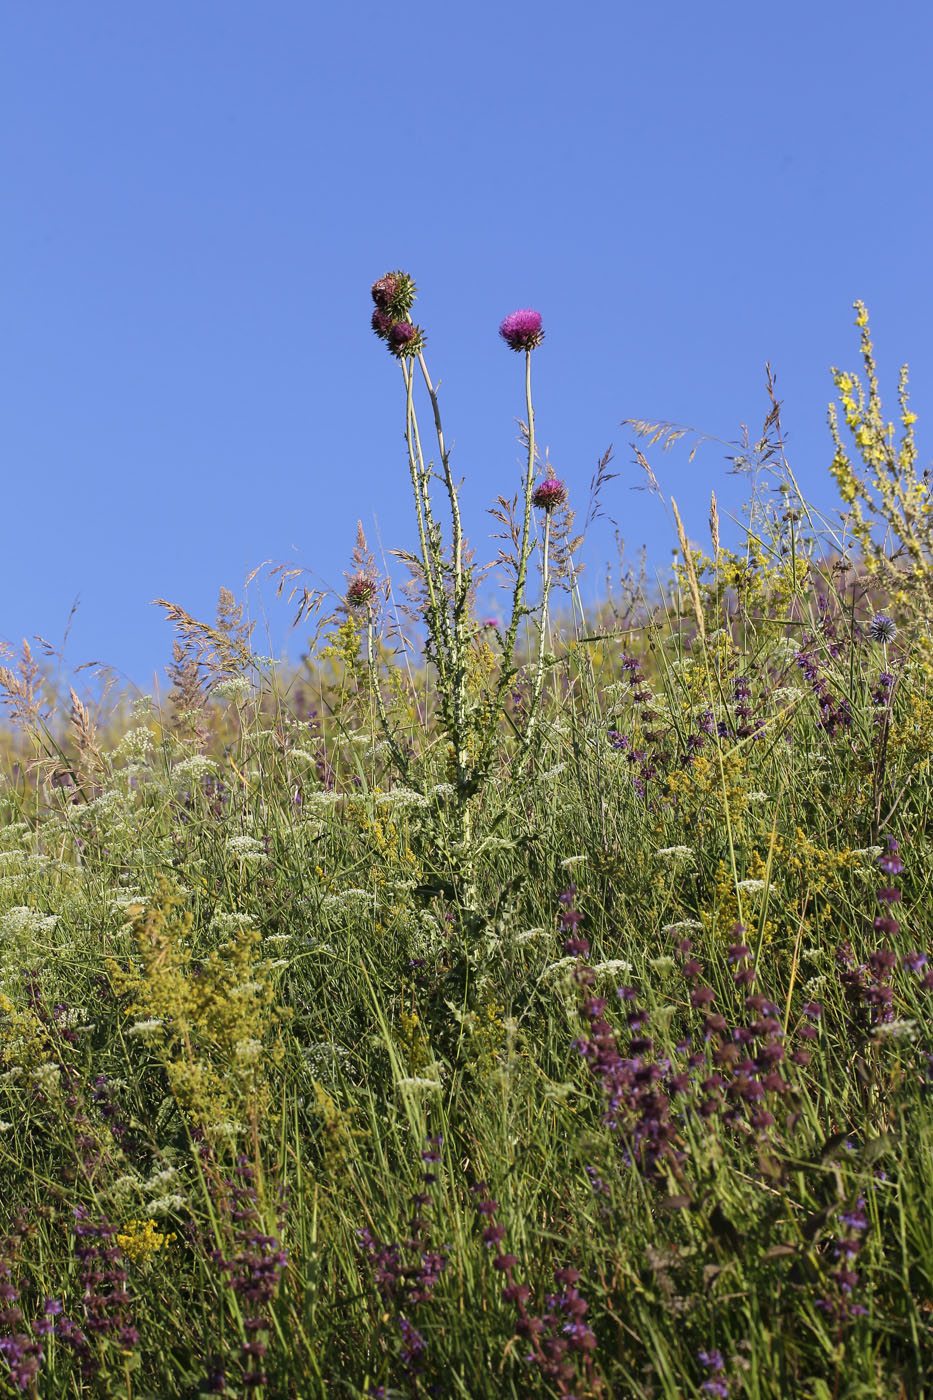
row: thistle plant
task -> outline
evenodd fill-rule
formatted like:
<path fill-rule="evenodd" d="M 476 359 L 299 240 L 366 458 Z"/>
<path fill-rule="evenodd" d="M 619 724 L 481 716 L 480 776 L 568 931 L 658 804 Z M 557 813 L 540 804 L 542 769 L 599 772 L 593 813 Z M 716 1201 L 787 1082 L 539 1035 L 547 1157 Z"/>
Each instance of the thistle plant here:
<path fill-rule="evenodd" d="M 509 619 L 502 632 L 498 669 L 487 694 L 479 698 L 471 692 L 469 654 L 480 630 L 470 604 L 477 580 L 465 546 L 458 487 L 452 473 L 438 397 L 425 360 L 425 332 L 410 320 L 417 289 L 409 274 L 399 271 L 386 274 L 371 287 L 375 308 L 371 326 L 399 362 L 405 390 L 405 436 L 419 541 L 418 554 L 396 551 L 413 572 L 419 590 L 427 660 L 436 674 L 440 720 L 449 748 L 453 791 L 456 853 L 466 874 L 462 887 L 466 905 L 473 901 L 471 867 L 472 803 L 489 774 L 498 729 L 517 670 L 516 657 L 520 625 L 532 610 L 527 603 L 528 566 L 533 549 L 533 505 L 544 511 L 543 592 L 539 622 L 540 642 L 530 701 L 519 736 L 523 748 L 531 742 L 541 696 L 549 584 L 548 555 L 552 511 L 566 499 L 566 487 L 550 475 L 535 489 L 537 459 L 530 358 L 545 336 L 539 311 L 521 308 L 505 317 L 498 331 L 507 347 L 524 356 L 526 416 L 521 432 L 528 452 L 520 494 L 520 520 L 513 520 L 513 581 Z M 368 653 L 372 662 L 374 647 L 372 601 L 375 592 L 368 575 L 360 573 L 348 583 L 346 606 L 367 612 Z M 417 370 L 430 403 L 439 458 L 426 460 L 415 401 L 415 383 Z M 407 778 L 408 765 L 389 723 L 376 682 L 374 688 L 393 758 Z M 446 498 L 449 538 L 445 539 L 432 496 L 433 483 L 442 485 Z"/>

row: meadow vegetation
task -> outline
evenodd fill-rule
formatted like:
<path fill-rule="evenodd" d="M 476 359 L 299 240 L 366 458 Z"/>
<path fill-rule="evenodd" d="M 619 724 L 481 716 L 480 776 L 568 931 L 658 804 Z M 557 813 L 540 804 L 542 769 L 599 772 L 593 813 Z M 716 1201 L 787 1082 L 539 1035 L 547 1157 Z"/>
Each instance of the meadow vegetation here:
<path fill-rule="evenodd" d="M 676 567 L 656 589 L 627 572 L 598 610 L 581 604 L 574 503 L 585 527 L 599 512 L 611 458 L 598 463 L 587 506 L 538 453 L 531 384 L 543 323 L 529 310 L 502 322 L 503 372 L 524 363 L 523 480 L 494 506 L 505 618 L 479 614 L 481 576 L 460 526 L 459 498 L 406 274 L 390 272 L 373 286 L 373 327 L 400 369 L 417 544 L 399 557 L 408 582 L 393 590 L 376 569 L 361 531 L 338 607 L 283 568 L 277 584 L 315 638 L 294 675 L 255 654 L 242 606 L 225 590 L 211 624 L 165 604 L 176 631 L 170 696 L 94 708 L 74 692 L 59 709 L 29 648 L 0 670 L 8 712 L 0 857 L 0 1396 L 85 1397 L 538 1397 L 853 1400 L 933 1395 L 933 926 L 928 825 L 933 784 L 933 523 L 902 375 L 899 436 L 884 418 L 864 307 L 860 374 L 833 372 L 840 403 L 827 447 L 841 508 L 830 518 L 809 507 L 784 453 L 774 382 L 762 436 L 733 450 L 750 496 L 739 543 L 725 548 L 713 499 L 708 547 L 693 546 L 673 502 Z M 629 424 L 649 487 L 662 492 L 650 454 L 683 436 L 672 424 Z"/>

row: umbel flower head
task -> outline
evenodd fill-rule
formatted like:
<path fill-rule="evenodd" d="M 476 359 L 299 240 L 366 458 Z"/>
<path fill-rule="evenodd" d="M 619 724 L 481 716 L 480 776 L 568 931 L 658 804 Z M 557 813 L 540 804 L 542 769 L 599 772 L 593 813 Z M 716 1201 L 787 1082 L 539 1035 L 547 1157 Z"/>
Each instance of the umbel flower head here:
<path fill-rule="evenodd" d="M 868 628 L 868 635 L 871 640 L 877 643 L 893 642 L 897 634 L 897 628 L 892 619 L 879 613 L 873 617 Z"/>
<path fill-rule="evenodd" d="M 544 337 L 541 313 L 532 309 L 518 309 L 505 317 L 499 326 L 499 334 L 509 347 L 516 351 L 524 350 L 529 351 L 540 345 Z"/>
<path fill-rule="evenodd" d="M 564 482 L 553 476 L 548 476 L 536 486 L 532 495 L 532 502 L 535 507 L 543 510 L 549 514 L 563 504 L 567 498 L 567 490 Z"/>

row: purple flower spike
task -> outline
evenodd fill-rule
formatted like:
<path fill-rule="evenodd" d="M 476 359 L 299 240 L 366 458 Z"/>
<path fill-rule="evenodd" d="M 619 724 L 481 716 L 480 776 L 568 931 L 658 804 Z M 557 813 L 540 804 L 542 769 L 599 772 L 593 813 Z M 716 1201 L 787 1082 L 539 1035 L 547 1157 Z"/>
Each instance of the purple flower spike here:
<path fill-rule="evenodd" d="M 537 485 L 532 496 L 532 502 L 535 507 L 543 510 L 549 514 L 565 502 L 567 498 L 567 490 L 564 483 L 555 477 L 547 477 Z"/>
<path fill-rule="evenodd" d="M 532 309 L 519 309 L 506 316 L 500 325 L 499 334 L 512 350 L 519 351 L 524 350 L 529 351 L 539 346 L 544 338 L 541 313 Z"/>

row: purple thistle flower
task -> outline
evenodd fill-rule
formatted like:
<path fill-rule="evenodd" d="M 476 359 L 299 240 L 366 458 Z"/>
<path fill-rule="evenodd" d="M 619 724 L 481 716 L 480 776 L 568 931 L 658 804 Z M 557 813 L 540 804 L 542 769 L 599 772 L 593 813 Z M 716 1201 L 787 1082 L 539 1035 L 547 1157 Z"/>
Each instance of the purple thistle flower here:
<path fill-rule="evenodd" d="M 400 320 L 392 325 L 387 337 L 389 350 L 398 358 L 416 355 L 419 351 L 424 341 L 424 336 L 420 329 L 407 320 Z"/>
<path fill-rule="evenodd" d="M 531 309 L 519 309 L 506 316 L 500 325 L 499 334 L 512 350 L 519 351 L 524 350 L 529 351 L 539 346 L 544 338 L 542 327 L 542 316 L 538 311 Z"/>
<path fill-rule="evenodd" d="M 532 495 L 532 502 L 535 507 L 543 510 L 549 514 L 563 504 L 567 498 L 567 490 L 564 482 L 555 477 L 547 477 L 538 484 Z"/>

